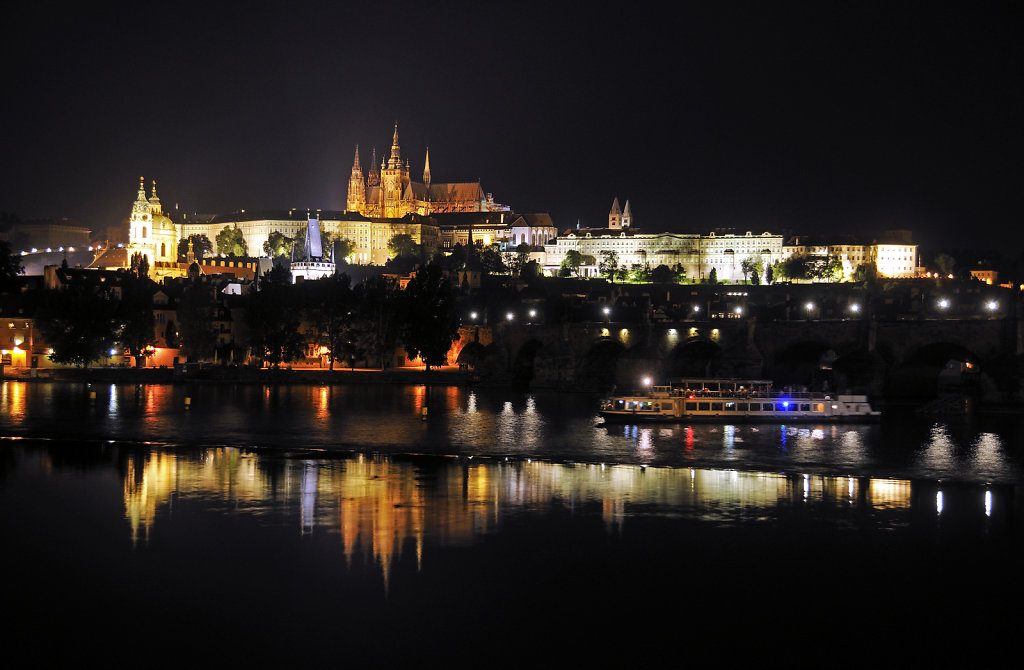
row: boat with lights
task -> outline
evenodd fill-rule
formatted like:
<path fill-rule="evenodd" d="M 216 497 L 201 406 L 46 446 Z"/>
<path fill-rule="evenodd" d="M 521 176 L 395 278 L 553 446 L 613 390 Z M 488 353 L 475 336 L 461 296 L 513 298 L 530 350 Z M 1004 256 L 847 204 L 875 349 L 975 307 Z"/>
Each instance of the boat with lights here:
<path fill-rule="evenodd" d="M 647 379 L 643 391 L 613 395 L 602 402 L 599 413 L 608 422 L 626 423 L 643 422 L 689 422 L 693 421 L 782 423 L 801 422 L 845 422 L 868 421 L 879 418 L 880 412 L 873 410 L 866 395 L 832 395 L 819 392 L 776 390 L 771 380 L 725 379 L 676 379 L 665 385 L 650 385 Z"/>

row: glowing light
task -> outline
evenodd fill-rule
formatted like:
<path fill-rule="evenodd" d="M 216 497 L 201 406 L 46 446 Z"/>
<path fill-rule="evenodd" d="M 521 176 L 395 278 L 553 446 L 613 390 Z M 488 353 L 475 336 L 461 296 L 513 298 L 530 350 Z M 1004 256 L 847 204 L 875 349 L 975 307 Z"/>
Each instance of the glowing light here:
<path fill-rule="evenodd" d="M 858 303 L 854 303 L 849 306 L 850 311 L 855 312 L 855 313 L 860 311 L 860 306 Z"/>
<path fill-rule="evenodd" d="M 734 309 L 734 313 L 738 315 L 741 315 L 743 311 L 743 308 L 740 306 L 738 306 Z"/>
<path fill-rule="evenodd" d="M 116 355 L 117 351 L 117 350 L 113 348 L 109 350 L 109 355 L 113 357 L 114 356 Z"/>
<path fill-rule="evenodd" d="M 699 312 L 700 310 L 700 306 L 698 305 L 694 305 L 693 308 L 693 312 Z"/>
<path fill-rule="evenodd" d="M 985 493 L 985 512 L 986 516 L 990 517 L 992 512 L 992 493 L 988 489 Z"/>
<path fill-rule="evenodd" d="M 643 378 L 642 382 L 644 387 L 650 387 L 652 383 L 652 378 L 648 376 L 647 376 Z"/>
<path fill-rule="evenodd" d="M 470 318 L 474 320 L 476 320 L 478 316 L 478 313 L 474 311 L 470 313 Z"/>
<path fill-rule="evenodd" d="M 936 510 L 938 514 L 941 514 L 943 510 L 943 494 L 941 490 L 936 493 Z"/>
<path fill-rule="evenodd" d="M 815 304 L 813 302 L 810 302 L 806 303 L 805 308 L 807 311 L 811 311 L 815 308 Z"/>
<path fill-rule="evenodd" d="M 529 316 L 532 318 L 536 316 L 536 310 L 531 309 L 529 312 Z"/>
<path fill-rule="evenodd" d="M 986 307 L 991 311 L 993 311 L 997 309 L 999 304 L 995 301 L 990 301 L 986 303 Z"/>
<path fill-rule="evenodd" d="M 610 314 L 610 307 L 605 306 L 602 311 L 606 316 Z"/>
<path fill-rule="evenodd" d="M 949 303 L 948 299 L 942 299 L 938 301 L 938 305 L 941 309 L 945 309 L 949 307 Z"/>
<path fill-rule="evenodd" d="M 667 331 L 670 336 L 674 336 L 677 335 L 677 331 L 675 328 L 671 328 Z"/>
<path fill-rule="evenodd" d="M 514 314 L 512 312 L 508 312 L 506 315 L 506 319 L 511 322 L 514 318 Z"/>

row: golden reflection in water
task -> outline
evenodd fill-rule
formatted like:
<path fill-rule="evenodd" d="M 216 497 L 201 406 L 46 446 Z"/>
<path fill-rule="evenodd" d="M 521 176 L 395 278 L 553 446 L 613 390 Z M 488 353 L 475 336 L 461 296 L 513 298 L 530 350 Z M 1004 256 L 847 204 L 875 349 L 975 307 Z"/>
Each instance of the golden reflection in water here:
<path fill-rule="evenodd" d="M 5 381 L 2 385 L 2 390 L 0 390 L 0 404 L 6 411 L 11 421 L 16 424 L 21 422 L 25 419 L 26 401 L 25 395 L 26 387 L 26 382 L 21 382 Z"/>
<path fill-rule="evenodd" d="M 321 386 L 315 391 L 316 395 L 314 403 L 316 411 L 316 418 L 322 420 L 328 419 L 330 412 L 330 399 L 331 389 L 327 386 Z"/>
<path fill-rule="evenodd" d="M 232 448 L 207 449 L 200 458 L 156 451 L 127 463 L 124 482 L 124 503 L 133 541 L 147 540 L 162 509 L 176 498 L 198 498 L 228 514 L 264 515 L 273 520 L 295 519 L 287 510 L 298 510 L 297 533 L 330 532 L 340 535 L 340 550 L 348 564 L 359 554 L 379 564 L 386 582 L 392 565 L 411 541 L 421 564 L 426 538 L 446 546 L 468 544 L 498 527 L 504 514 L 541 511 L 563 506 L 597 505 L 608 532 L 620 532 L 631 514 L 680 513 L 715 523 L 731 523 L 738 518 L 760 520 L 800 504 L 864 505 L 868 509 L 910 509 L 912 484 L 906 480 L 853 478 L 722 470 L 655 468 L 629 465 L 558 464 L 534 461 L 512 462 L 442 461 L 427 467 L 429 477 L 424 477 L 424 466 L 383 456 L 330 459 L 286 460 L 276 475 L 260 465 L 259 456 Z"/>

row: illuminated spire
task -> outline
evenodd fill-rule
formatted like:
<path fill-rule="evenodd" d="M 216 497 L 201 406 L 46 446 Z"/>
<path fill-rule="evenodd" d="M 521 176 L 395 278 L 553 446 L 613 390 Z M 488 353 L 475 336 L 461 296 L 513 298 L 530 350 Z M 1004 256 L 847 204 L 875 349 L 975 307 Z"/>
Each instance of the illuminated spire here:
<path fill-rule="evenodd" d="M 429 188 L 431 179 L 429 161 L 429 146 L 427 146 L 425 160 L 425 165 L 423 175 L 423 181 L 425 186 Z"/>
<path fill-rule="evenodd" d="M 632 223 L 632 215 L 631 208 L 629 200 L 627 200 L 623 212 L 621 222 L 623 228 L 627 228 L 631 227 Z"/>
<path fill-rule="evenodd" d="M 369 167 L 368 182 L 368 186 L 377 186 L 380 182 L 380 175 L 379 170 L 376 164 L 376 152 L 374 146 L 372 150 L 372 155 Z"/>
<path fill-rule="evenodd" d="M 391 150 L 391 154 L 388 164 L 388 169 L 400 169 L 402 165 L 401 160 L 397 126 L 397 122 L 396 120 L 394 128 L 393 142 Z"/>
<path fill-rule="evenodd" d="M 353 167 L 353 172 L 359 171 L 361 174 L 361 168 L 359 154 L 359 147 L 356 143 L 355 150 L 354 160 Z"/>
<path fill-rule="evenodd" d="M 147 201 L 144 185 L 144 177 L 140 175 L 140 181 L 138 195 L 138 201 Z"/>

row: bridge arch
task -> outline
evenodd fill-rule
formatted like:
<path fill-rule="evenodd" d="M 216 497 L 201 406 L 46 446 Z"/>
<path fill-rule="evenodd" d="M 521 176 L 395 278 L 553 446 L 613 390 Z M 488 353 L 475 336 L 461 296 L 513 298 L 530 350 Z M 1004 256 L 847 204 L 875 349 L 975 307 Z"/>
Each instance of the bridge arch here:
<path fill-rule="evenodd" d="M 585 384 L 590 385 L 599 390 L 609 389 L 616 384 L 616 369 L 619 357 L 626 348 L 621 341 L 612 337 L 600 337 L 593 342 L 585 354 L 582 363 L 581 378 Z"/>
<path fill-rule="evenodd" d="M 666 361 L 666 372 L 669 377 L 713 377 L 719 375 L 719 364 L 722 353 L 722 348 L 718 343 L 700 336 L 690 338 L 680 343 L 672 349 Z"/>

